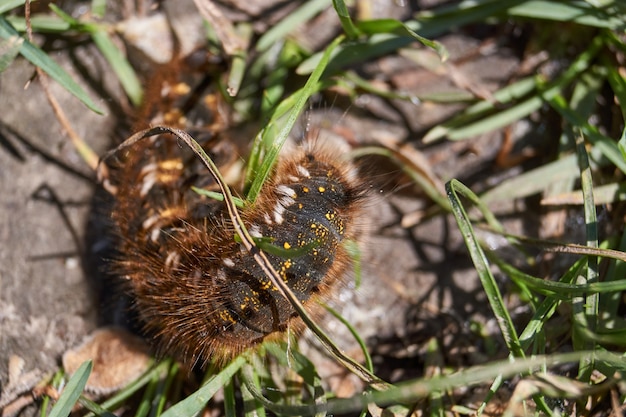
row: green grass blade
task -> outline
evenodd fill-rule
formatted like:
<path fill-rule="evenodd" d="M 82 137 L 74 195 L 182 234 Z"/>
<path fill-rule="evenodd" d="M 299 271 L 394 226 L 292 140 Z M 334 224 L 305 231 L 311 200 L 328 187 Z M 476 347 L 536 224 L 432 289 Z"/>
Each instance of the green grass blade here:
<path fill-rule="evenodd" d="M 617 324 L 618 311 L 622 303 L 622 293 L 620 292 L 608 293 L 610 294 L 601 295 L 600 304 L 603 309 L 603 315 L 609 319 L 603 321 L 602 326 L 607 329 L 616 328 Z M 621 279 L 626 276 L 626 261 L 616 260 L 610 264 L 604 279 L 608 282 Z M 618 248 L 617 249 L 626 253 L 626 229 L 622 233 Z"/>
<path fill-rule="evenodd" d="M 484 411 L 488 404 L 504 381 L 503 375 L 497 375 L 494 379 L 485 398 L 480 405 L 475 413 L 478 416 L 482 416 Z M 472 410 L 468 410 L 468 414 L 474 414 Z"/>
<path fill-rule="evenodd" d="M 332 0 L 333 5 L 336 12 L 339 18 L 342 27 L 348 38 L 352 40 L 358 38 L 361 34 L 361 32 L 357 26 L 353 22 L 348 10 L 347 6 L 343 0 Z"/>
<path fill-rule="evenodd" d="M 542 192 L 548 184 L 554 183 L 566 179 L 578 177 L 579 173 L 575 155 L 571 155 L 549 163 L 515 177 L 509 179 L 481 195 L 481 199 L 484 203 L 488 203 L 525 197 Z"/>
<path fill-rule="evenodd" d="M 601 8 L 592 6 L 589 2 L 577 1 L 558 1 L 536 0 L 528 0 L 517 6 L 508 9 L 507 14 L 512 17 L 521 17 L 529 19 L 540 19 L 571 23 L 572 22 L 582 25 L 615 30 L 623 30 L 626 26 L 623 15 L 619 14 L 616 7 L 612 7 Z"/>
<path fill-rule="evenodd" d="M 198 194 L 199 194 L 220 202 L 224 201 L 224 195 L 219 192 L 207 190 L 192 186 L 191 189 Z M 238 208 L 243 208 L 245 204 L 243 200 L 237 197 L 233 197 L 233 200 Z"/>
<path fill-rule="evenodd" d="M 593 145 L 597 149 L 608 159 L 613 163 L 624 173 L 626 173 L 626 162 L 618 146 L 614 140 L 600 133 L 598 129 L 589 123 L 568 106 L 565 99 L 561 96 L 557 95 L 548 100 L 551 106 L 561 114 L 565 120 L 574 126 L 580 127 L 582 131 Z"/>
<path fill-rule="evenodd" d="M 614 203 L 626 200 L 626 182 L 622 182 L 620 183 L 614 183 L 598 186 L 593 188 L 594 201 L 596 206 Z M 541 205 L 581 205 L 584 203 L 582 190 L 575 190 L 573 191 L 551 196 L 546 198 L 542 198 Z"/>
<path fill-rule="evenodd" d="M 537 278 L 522 272 L 510 265 L 503 262 L 495 261 L 503 272 L 507 273 L 513 280 L 527 286 L 536 291 L 544 295 L 560 300 L 570 300 L 574 297 L 579 297 L 588 294 L 595 294 L 621 292 L 626 290 L 626 279 L 622 279 L 608 282 L 590 282 L 575 284 L 559 281 L 553 281 Z M 580 272 L 580 268 L 576 269 Z"/>
<path fill-rule="evenodd" d="M 48 417 L 48 410 L 51 398 L 49 395 L 44 394 L 41 403 L 39 417 Z M 54 375 L 51 379 L 50 386 L 54 388 L 58 388 L 63 380 L 64 374 L 63 370 L 59 369 Z"/>
<path fill-rule="evenodd" d="M 315 93 L 319 87 L 319 81 L 325 69 L 329 59 L 333 51 L 343 40 L 343 35 L 333 41 L 326 49 L 323 57 L 318 66 L 308 79 L 304 87 L 293 95 L 295 103 L 288 116 L 287 120 L 278 133 L 270 142 L 267 137 L 273 132 L 272 125 L 277 122 L 277 113 L 268 124 L 260 137 L 261 143 L 270 143 L 263 153 L 263 160 L 254 174 L 254 178 L 248 189 L 246 196 L 248 201 L 254 202 L 260 192 L 262 186 L 268 178 L 281 150 L 300 114 L 306 105 L 309 98 Z"/>
<path fill-rule="evenodd" d="M 330 4 L 330 0 L 312 0 L 305 2 L 298 8 L 282 19 L 275 25 L 261 36 L 255 46 L 256 51 L 264 51 L 281 39 L 286 37 L 289 33 L 297 29 L 299 26 L 327 8 Z"/>
<path fill-rule="evenodd" d="M 109 64 L 118 78 L 124 90 L 133 104 L 138 107 L 141 103 L 143 93 L 140 81 L 134 70 L 123 54 L 112 41 L 108 33 L 104 27 L 94 24 L 84 24 L 70 16 L 57 6 L 53 4 L 49 4 L 50 9 L 66 22 L 76 29 L 90 34 L 94 43 L 98 48 Z"/>
<path fill-rule="evenodd" d="M 25 4 L 25 0 L 4 0 L 0 1 L 0 14 L 2 14 Z"/>
<path fill-rule="evenodd" d="M 504 12 L 509 8 L 522 2 L 524 0 L 494 0 L 477 2 L 473 0 L 466 0 L 429 11 L 420 13 L 415 16 L 415 20 L 404 22 L 407 28 L 425 38 L 432 38 L 447 32 L 453 27 L 458 27 L 469 23 L 482 21 L 500 15 L 504 17 Z M 395 34 L 382 33 L 373 35 L 362 41 L 349 43 L 338 48 L 328 65 L 327 72 L 333 74 L 344 68 L 391 53 L 409 45 L 416 40 L 413 36 L 399 36 Z M 299 66 L 296 72 L 301 75 L 310 74 L 320 61 L 322 55 L 318 53 L 310 57 Z"/>
<path fill-rule="evenodd" d="M 509 108 L 498 112 L 474 123 L 471 123 L 459 129 L 452 129 L 446 134 L 450 140 L 461 140 L 471 138 L 479 135 L 488 132 L 502 128 L 528 116 L 542 107 L 544 102 L 542 97 L 536 95 L 526 100 L 524 100 Z M 557 89 L 552 89 L 548 92 L 554 94 L 561 90 Z"/>
<path fill-rule="evenodd" d="M 138 107 L 142 102 L 143 92 L 140 81 L 134 70 L 124 55 L 114 44 L 106 31 L 102 28 L 98 28 L 91 32 L 91 37 L 98 48 L 110 65 L 117 76 L 124 90 L 133 104 Z"/>
<path fill-rule="evenodd" d="M 539 334 L 543 332 L 544 325 L 554 314 L 560 302 L 557 298 L 546 298 L 539 306 L 530 321 L 520 335 L 520 342 L 524 351 L 534 345 L 533 353 L 536 353 L 539 349 L 543 349 L 545 345 L 537 346 L 537 341 Z M 586 267 L 587 258 L 582 258 L 573 264 L 561 278 L 560 283 L 567 284 L 573 283 L 581 270 Z M 520 277 L 518 273 L 511 271 L 512 266 L 508 265 L 506 273 L 514 280 Z"/>
<path fill-rule="evenodd" d="M 615 329 L 610 331 L 598 332 L 599 333 L 592 332 L 585 328 L 581 328 L 579 331 L 582 337 L 591 342 L 610 345 L 619 346 L 626 346 L 626 329 Z"/>
<path fill-rule="evenodd" d="M 297 374 L 301 376 L 304 383 L 304 387 L 316 404 L 325 404 L 326 398 L 322 380 L 318 373 L 314 363 L 311 362 L 307 357 L 302 354 L 295 348 L 290 348 L 289 344 L 283 343 L 279 344 L 273 343 L 266 343 L 266 348 L 268 353 L 275 357 L 282 366 L 287 367 L 294 370 Z M 300 398 L 295 398 L 296 402 L 303 403 Z"/>
<path fill-rule="evenodd" d="M 511 107 L 472 123 L 468 124 L 457 129 L 448 129 L 447 136 L 450 140 L 460 140 L 469 138 L 507 126 L 518 120 L 525 118 L 542 107 L 546 100 L 549 100 L 563 91 L 572 80 L 573 75 L 569 74 L 566 76 L 562 77 L 550 87 L 518 103 Z"/>
<path fill-rule="evenodd" d="M 327 73 L 331 75 L 336 73 L 340 70 L 383 55 L 409 45 L 414 39 L 408 36 L 401 36 L 385 34 L 377 34 L 359 42 L 355 42 L 338 48 L 332 56 L 327 68 Z M 312 56 L 301 63 L 296 70 L 296 74 L 303 75 L 310 74 L 319 63 L 322 57 L 321 52 Z"/>
<path fill-rule="evenodd" d="M 346 327 L 357 342 L 365 358 L 365 366 L 370 372 L 374 373 L 373 363 L 365 342 L 361 337 L 355 328 L 351 325 L 349 321 L 343 317 L 340 313 L 328 305 L 324 304 L 325 309 L 328 311 L 336 318 Z"/>
<path fill-rule="evenodd" d="M 262 390 L 259 377 L 256 373 L 251 365 L 246 364 L 238 375 L 243 382 L 241 389 L 242 396 L 244 403 L 244 415 L 247 417 L 266 417 L 265 408 L 262 399 L 265 399 L 257 394 Z"/>
<path fill-rule="evenodd" d="M 124 388 L 113 396 L 102 403 L 101 407 L 108 410 L 117 408 L 124 402 L 152 380 L 157 375 L 161 375 L 167 372 L 171 365 L 171 360 L 164 360 L 154 366 L 142 376 Z M 89 413 L 84 417 L 93 417 L 93 413 Z"/>
<path fill-rule="evenodd" d="M 87 382 L 93 366 L 91 361 L 85 361 L 78 369 L 70 379 L 65 387 L 56 403 L 50 412 L 48 417 L 67 417 L 71 412 L 73 407 L 78 400 Z"/>
<path fill-rule="evenodd" d="M 520 4 L 522 4 L 527 0 L 483 0 L 479 1 L 471 0 L 464 0 L 459 2 L 453 2 L 434 9 L 421 12 L 415 16 L 418 26 L 412 29 L 424 36 L 433 37 L 449 31 L 453 27 L 460 27 L 469 24 L 482 21 L 486 19 L 493 19 L 498 16 L 505 17 L 507 10 Z"/>
<path fill-rule="evenodd" d="M 453 179 L 446 184 L 446 189 L 454 215 L 479 277 L 507 347 L 512 357 L 524 358 L 525 354 L 511 318 L 506 307 L 501 293 L 490 269 L 488 260 L 475 235 L 469 218 L 461 202 L 457 193 L 461 194 L 479 207 L 489 224 L 497 230 L 502 232 L 502 227 L 492 214 L 474 193 L 458 181 Z M 544 411 L 549 411 L 544 399 L 536 395 L 534 399 L 538 408 Z M 498 386 L 498 382 L 494 381 L 491 389 L 495 390 Z"/>
<path fill-rule="evenodd" d="M 420 35 L 414 31 L 406 24 L 396 19 L 377 19 L 375 20 L 371 20 L 359 22 L 359 29 L 366 34 L 371 35 L 380 33 L 384 34 L 388 34 L 392 33 L 402 37 L 412 37 L 413 39 L 418 41 L 423 45 L 434 50 L 439 56 L 442 62 L 445 62 L 449 56 L 447 49 L 439 42 L 428 39 Z"/>
<path fill-rule="evenodd" d="M 428 132 L 422 139 L 424 143 L 429 143 L 443 138 L 470 123 L 486 115 L 495 110 L 495 103 L 485 100 L 468 107 L 452 119 L 436 126 Z M 495 92 L 492 96 L 496 103 L 505 104 L 513 102 L 524 97 L 537 88 L 538 84 L 538 77 L 532 76 L 520 80 Z"/>
<path fill-rule="evenodd" d="M 163 411 L 167 401 L 168 397 L 169 391 L 179 371 L 180 367 L 178 363 L 172 363 L 169 369 L 165 380 L 159 387 L 157 392 L 156 405 L 152 410 L 150 414 L 151 417 L 160 417 Z"/>
<path fill-rule="evenodd" d="M 307 357 L 296 350 L 293 350 L 292 355 L 294 360 L 292 365 L 296 371 L 303 379 L 308 386 L 310 395 L 317 405 L 324 405 L 327 401 L 324 388 L 324 384 L 315 366 Z M 317 413 L 317 417 L 323 417 L 326 413 Z"/>
<path fill-rule="evenodd" d="M 238 95 L 248 66 L 248 54 L 246 49 L 242 48 L 236 51 L 232 56 L 232 60 L 229 73 L 228 74 L 226 91 L 230 97 L 234 97 Z M 246 23 L 241 23 L 234 28 L 239 38 L 244 44 L 248 44 L 252 35 L 253 30 L 251 25 Z"/>
<path fill-rule="evenodd" d="M 624 126 L 621 137 L 618 143 L 618 147 L 622 155 L 622 159 L 626 160 L 626 85 L 626 81 L 617 68 L 609 62 L 604 62 L 604 67 L 608 69 L 607 79 L 616 97 L 620 107 L 622 115 L 622 123 Z"/>
<path fill-rule="evenodd" d="M 106 12 L 106 0 L 91 0 L 91 12 L 95 17 L 99 18 L 103 18 Z"/>
<path fill-rule="evenodd" d="M 468 93 L 461 92 L 457 93 L 437 93 L 420 95 L 416 95 L 410 92 L 395 91 L 377 87 L 373 82 L 363 79 L 355 71 L 346 71 L 338 81 L 338 85 L 348 91 L 349 96 L 356 98 L 359 94 L 356 90 L 361 90 L 365 92 L 370 93 L 383 98 L 392 99 L 396 99 L 410 102 L 416 105 L 422 102 L 427 101 L 446 103 L 455 103 L 459 101 L 473 100 L 474 96 Z"/>
<path fill-rule="evenodd" d="M 34 65 L 40 68 L 82 102 L 91 110 L 99 114 L 105 114 L 96 105 L 87 94 L 70 76 L 67 72 L 66 72 L 44 52 L 36 46 L 25 39 L 20 50 L 21 54 Z M 0 16 L 0 38 L 7 39 L 16 36 L 20 35 L 3 16 Z"/>
<path fill-rule="evenodd" d="M 188 397 L 171 407 L 162 414 L 162 417 L 186 417 L 193 416 L 200 412 L 217 391 L 223 387 L 245 363 L 245 359 L 242 355 L 235 359 L 220 372 L 209 379 L 206 384 Z"/>
<path fill-rule="evenodd" d="M 248 365 L 243 367 L 241 374 L 241 378 L 243 382 L 242 392 L 244 387 L 245 388 L 253 400 L 263 408 L 272 411 L 278 415 L 294 416 L 301 415 L 313 415 L 323 413 L 326 407 L 326 403 L 316 404 L 309 404 L 305 405 L 297 404 L 287 404 L 274 402 L 265 397 L 262 391 L 262 387 L 258 383 L 253 367 Z"/>
<path fill-rule="evenodd" d="M 425 363 L 425 369 L 435 369 L 434 376 L 440 376 L 443 360 L 440 346 L 436 337 L 432 337 L 426 345 L 426 353 L 424 361 Z M 444 398 L 445 396 L 443 392 L 433 391 L 429 397 L 429 415 L 432 417 L 446 417 L 444 402 Z"/>
<path fill-rule="evenodd" d="M 137 409 L 135 413 L 135 417 L 146 417 L 150 411 L 155 395 L 157 391 L 157 386 L 159 385 L 160 375 L 154 374 L 151 380 L 147 385 L 143 393 L 142 398 L 138 404 Z"/>
<path fill-rule="evenodd" d="M 495 108 L 494 103 L 482 102 L 470 107 L 458 116 L 445 123 L 434 128 L 426 134 L 424 141 L 430 142 L 447 136 L 451 140 L 460 140 L 465 139 L 506 126 L 529 115 L 543 106 L 545 102 L 550 100 L 566 89 L 580 74 L 588 69 L 604 44 L 603 36 L 597 36 L 591 42 L 588 48 L 582 53 L 576 59 L 558 79 L 545 86 L 540 78 L 521 80 L 509 88 L 505 87 L 499 92 L 495 93 L 494 97 L 501 105 L 508 102 L 526 92 L 530 92 L 532 88 L 536 88 L 535 94 L 501 111 L 491 114 L 491 110 Z"/>
<path fill-rule="evenodd" d="M 22 46 L 24 39 L 18 36 L 12 36 L 7 39 L 0 39 L 0 73 L 7 69 L 18 54 Z"/>
<path fill-rule="evenodd" d="M 33 15 L 30 21 L 33 32 L 63 34 L 72 29 L 72 25 L 57 16 L 45 14 L 47 15 Z M 16 16 L 6 16 L 7 21 L 19 32 L 26 32 L 26 22 L 25 18 Z"/>
<path fill-rule="evenodd" d="M 112 413 L 93 401 L 81 395 L 78 400 L 79 404 L 83 406 L 87 410 L 99 417 L 117 417 Z"/>
<path fill-rule="evenodd" d="M 588 155 L 586 150 L 583 136 L 580 132 L 576 137 L 576 146 L 581 175 L 581 179 L 583 194 L 587 242 L 587 246 L 598 248 L 598 232 L 597 219 L 593 195 L 593 187 Z M 574 348 L 578 350 L 595 350 L 595 343 L 591 340 L 580 336 L 578 332 L 580 328 L 592 332 L 596 331 L 599 310 L 597 294 L 588 294 L 582 297 L 577 297 L 572 301 L 574 329 L 573 338 Z M 596 257 L 589 257 L 586 274 L 580 274 L 576 282 L 581 285 L 586 285 L 598 282 L 598 262 Z M 583 381 L 589 382 L 594 368 L 593 358 L 584 358 L 580 363 L 578 376 Z"/>
<path fill-rule="evenodd" d="M 69 25 L 73 29 L 81 31 L 85 31 L 91 26 L 85 25 L 64 11 L 54 3 L 50 3 L 49 7 L 55 14 Z"/>
<path fill-rule="evenodd" d="M 460 182 L 456 180 L 450 180 L 446 185 L 446 190 L 452 207 L 452 211 L 463 236 L 476 270 L 478 274 L 492 309 L 495 315 L 500 329 L 509 350 L 514 356 L 521 357 L 525 356 L 520 344 L 518 336 L 497 284 L 490 270 L 488 260 L 475 235 L 469 218 L 460 200 L 459 195 L 460 194 L 469 199 L 474 203 L 478 202 L 478 197 Z"/>
<path fill-rule="evenodd" d="M 618 101 L 622 115 L 622 121 L 626 121 L 626 79 L 623 77 L 618 68 L 617 68 L 607 59 L 603 59 L 603 67 L 607 69 L 607 79 Z"/>
<path fill-rule="evenodd" d="M 277 104 L 284 95 L 286 87 L 286 81 L 290 74 L 291 69 L 301 58 L 301 51 L 298 45 L 290 40 L 286 40 L 284 43 L 275 66 L 267 76 L 265 81 L 266 87 L 262 93 L 263 99 L 261 106 L 261 117 L 265 120 L 269 118 L 275 109 Z"/>
<path fill-rule="evenodd" d="M 225 417 L 237 417 L 236 404 L 235 389 L 233 379 L 229 379 L 224 386 L 224 413 Z"/>
<path fill-rule="evenodd" d="M 375 403 L 380 407 L 402 403 L 412 403 L 420 399 L 429 397 L 433 392 L 446 392 L 460 387 L 466 388 L 492 381 L 496 378 L 509 378 L 521 374 L 528 374 L 553 366 L 576 362 L 594 353 L 597 360 L 605 362 L 615 370 L 622 372 L 618 376 L 623 382 L 626 369 L 626 361 L 622 355 L 604 351 L 596 352 L 583 351 L 533 357 L 529 359 L 522 359 L 516 358 L 511 360 L 495 361 L 488 364 L 469 368 L 451 375 L 423 378 L 401 383 L 385 391 L 377 391 L 359 394 L 349 398 L 337 399 L 331 399 L 325 404 L 318 405 L 288 406 L 273 403 L 263 397 L 260 391 L 255 392 L 255 398 L 260 398 L 264 406 L 279 414 L 298 415 L 310 415 L 323 411 L 329 414 L 344 414 L 361 411 L 368 403 Z"/>

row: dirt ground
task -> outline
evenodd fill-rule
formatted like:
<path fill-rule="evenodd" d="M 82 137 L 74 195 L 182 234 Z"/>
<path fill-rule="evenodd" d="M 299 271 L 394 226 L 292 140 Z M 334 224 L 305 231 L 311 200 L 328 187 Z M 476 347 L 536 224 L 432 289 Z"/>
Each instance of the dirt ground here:
<path fill-rule="evenodd" d="M 103 287 L 97 280 L 99 260 L 111 241 L 100 234 L 102 221 L 95 177 L 74 150 L 52 112 L 36 78 L 32 83 L 33 67 L 20 58 L 0 76 L 0 194 L 0 386 L 7 385 L 9 356 L 17 355 L 24 359 L 24 372 L 35 371 L 39 375 L 56 370 L 62 354 L 103 323 L 120 319 L 104 315 L 101 303 Z M 362 286 L 344 289 L 334 303 L 367 341 L 376 362 L 377 373 L 384 379 L 395 381 L 423 375 L 426 343 L 434 337 L 441 342 L 442 361 L 453 366 L 466 366 L 483 362 L 490 353 L 483 337 L 472 330 L 471 323 L 476 321 L 493 334 L 498 333 L 463 243 L 451 216 L 437 216 L 412 226 L 414 216 L 431 205 L 418 188 L 400 174 L 398 168 L 374 159 L 364 164 L 373 184 L 373 196 L 367 217 L 371 232 L 364 249 Z M 479 190 L 488 178 L 502 178 L 519 173 L 520 167 L 498 167 L 494 162 L 504 139 L 501 131 L 463 142 L 424 146 L 419 142 L 424 130 L 459 110 L 456 106 L 388 101 L 365 94 L 345 109 L 328 95 L 322 110 L 311 110 L 308 117 L 343 124 L 359 144 L 396 142 L 417 150 L 438 179 L 458 178 Z M 118 84 L 92 45 L 85 43 L 69 46 L 59 39 L 46 44 L 55 51 L 51 55 L 88 91 L 107 115 L 95 115 L 55 84 L 53 90 L 78 133 L 100 154 L 120 140 L 120 128 L 127 116 Z M 450 50 L 450 61 L 471 85 L 493 91 L 507 82 L 519 68 L 515 39 L 497 38 L 494 27 L 482 26 L 445 34 L 438 39 Z M 364 78 L 380 80 L 400 90 L 418 94 L 464 90 L 448 73 L 434 73 L 394 54 L 366 64 L 359 69 Z M 330 320 L 328 328 L 349 353 L 358 355 L 358 349 L 341 325 Z M 403 17 L 422 2 L 404 6 L 382 6 L 390 2 L 374 2 L 384 16 Z M 537 226 L 532 214 L 523 219 L 510 215 L 508 223 L 512 231 Z M 308 27 L 305 33 L 329 34 L 328 23 L 320 18 L 318 23 L 324 30 Z M 522 133 L 512 135 L 514 141 L 526 140 Z M 524 206 L 500 207 L 505 212 Z M 262 19 L 258 19 L 256 29 L 263 30 Z M 496 39 L 496 47 L 482 48 Z M 306 348 L 314 356 L 315 345 Z M 327 364 L 329 375 L 336 369 Z"/>

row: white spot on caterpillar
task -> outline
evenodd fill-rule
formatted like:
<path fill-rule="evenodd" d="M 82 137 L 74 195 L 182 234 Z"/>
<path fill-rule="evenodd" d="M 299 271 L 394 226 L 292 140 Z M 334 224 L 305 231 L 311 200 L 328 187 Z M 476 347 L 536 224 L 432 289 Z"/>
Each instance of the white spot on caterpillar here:
<path fill-rule="evenodd" d="M 284 197 L 280 199 L 278 204 L 284 207 L 285 208 L 295 204 L 295 199 L 290 197 Z"/>
<path fill-rule="evenodd" d="M 157 175 L 155 171 L 150 171 L 143 179 L 140 194 L 141 197 L 145 197 L 157 181 Z"/>
<path fill-rule="evenodd" d="M 155 162 L 151 162 L 142 168 L 139 175 L 142 179 L 142 185 L 140 190 L 140 194 L 143 198 L 150 190 L 157 180 L 157 176 L 158 164 Z"/>
<path fill-rule="evenodd" d="M 160 217 L 160 215 L 158 214 L 154 214 L 146 219 L 142 224 L 142 228 L 145 230 L 152 228 L 158 221 Z"/>
<path fill-rule="evenodd" d="M 285 211 L 285 207 L 281 204 L 280 203 L 275 206 L 273 213 L 274 217 L 274 221 L 278 224 L 282 224 L 283 220 L 284 220 L 282 215 Z"/>
<path fill-rule="evenodd" d="M 291 198 L 294 199 L 297 195 L 294 189 L 291 188 L 285 185 L 280 185 L 276 187 L 277 194 L 278 193 Z"/>
<path fill-rule="evenodd" d="M 234 261 L 230 258 L 224 258 L 222 261 L 223 264 L 228 267 L 234 267 L 235 265 Z"/>
<path fill-rule="evenodd" d="M 165 267 L 173 269 L 177 267 L 180 261 L 180 254 L 176 251 L 172 251 L 168 253 L 168 254 L 165 261 Z"/>
<path fill-rule="evenodd" d="M 301 165 L 297 165 L 296 168 L 297 172 L 302 176 L 306 178 L 310 178 L 310 173 L 305 167 Z"/>
<path fill-rule="evenodd" d="M 156 243 L 157 242 L 160 235 L 161 229 L 158 227 L 154 227 L 156 228 L 153 228 L 150 234 L 150 239 L 154 242 Z"/>
<path fill-rule="evenodd" d="M 143 167 L 140 172 L 140 176 L 148 175 L 148 174 L 157 170 L 158 168 L 158 164 L 155 162 L 151 162 Z"/>
<path fill-rule="evenodd" d="M 248 229 L 249 233 L 252 237 L 261 238 L 262 236 L 261 230 L 258 224 L 252 224 Z"/>

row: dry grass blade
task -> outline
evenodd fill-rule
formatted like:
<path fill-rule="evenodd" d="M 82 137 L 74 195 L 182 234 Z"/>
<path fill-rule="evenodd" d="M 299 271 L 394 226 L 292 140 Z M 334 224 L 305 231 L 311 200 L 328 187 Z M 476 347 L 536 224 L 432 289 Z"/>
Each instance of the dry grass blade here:
<path fill-rule="evenodd" d="M 36 71 L 46 96 L 59 122 L 68 135 L 72 143 L 77 151 L 83 159 L 92 170 L 96 170 L 98 163 L 98 156 L 80 136 L 73 128 L 61 106 L 51 92 L 48 80 L 47 75 L 39 66 L 36 66 Z M 25 10 L 26 24 L 29 41 L 32 41 L 32 29 L 30 19 L 30 0 L 25 2 Z"/>
<path fill-rule="evenodd" d="M 227 19 L 218 7 L 210 0 L 193 0 L 201 14 L 209 23 L 222 43 L 225 52 L 231 56 L 235 56 L 245 49 L 245 45 L 241 38 L 236 33 L 231 21 Z"/>
<path fill-rule="evenodd" d="M 626 262 L 626 253 L 618 250 L 608 249 L 569 243 L 565 243 L 511 234 L 485 227 L 484 229 L 495 233 L 499 233 L 514 242 L 538 247 L 549 252 L 577 254 L 575 255 L 590 256 L 596 256 L 618 260 Z"/>

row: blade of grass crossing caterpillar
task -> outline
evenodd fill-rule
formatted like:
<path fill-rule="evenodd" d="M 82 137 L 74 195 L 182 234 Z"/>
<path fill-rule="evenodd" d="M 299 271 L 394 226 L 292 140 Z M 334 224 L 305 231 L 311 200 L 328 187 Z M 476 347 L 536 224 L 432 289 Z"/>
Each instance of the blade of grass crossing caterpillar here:
<path fill-rule="evenodd" d="M 290 112 L 286 121 L 278 133 L 272 140 L 270 145 L 263 149 L 263 161 L 258 165 L 258 169 L 255 173 L 253 181 L 246 189 L 246 197 L 248 201 L 253 202 L 255 201 L 260 191 L 262 186 L 268 178 L 282 148 L 298 118 L 308 101 L 310 97 L 318 91 L 320 79 L 325 69 L 332 52 L 343 40 L 343 36 L 339 36 L 327 47 L 321 60 L 305 84 L 303 88 L 294 94 L 295 104 Z M 271 126 L 277 122 L 276 113 L 265 128 L 260 136 L 262 143 L 267 144 L 267 135 L 273 132 Z"/>

